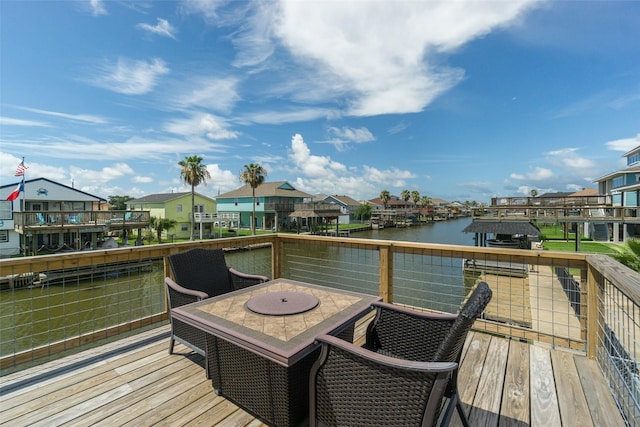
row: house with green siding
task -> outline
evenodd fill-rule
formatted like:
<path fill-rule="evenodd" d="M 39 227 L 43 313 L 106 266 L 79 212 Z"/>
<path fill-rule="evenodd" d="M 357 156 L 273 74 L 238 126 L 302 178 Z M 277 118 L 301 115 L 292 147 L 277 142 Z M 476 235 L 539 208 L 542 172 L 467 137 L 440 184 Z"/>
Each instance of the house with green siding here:
<path fill-rule="evenodd" d="M 295 203 L 303 203 L 306 199 L 311 198 L 311 195 L 295 189 L 292 185 L 285 181 L 266 182 L 255 188 L 256 203 L 255 207 L 256 217 L 255 221 L 256 229 L 271 230 L 289 229 L 291 220 L 289 216 L 294 210 Z M 228 217 L 238 218 L 240 228 L 250 228 L 253 205 L 252 189 L 248 184 L 239 188 L 220 195 L 216 197 L 218 214 L 221 218 Z"/>
<path fill-rule="evenodd" d="M 178 193 L 161 193 L 148 195 L 143 197 L 131 200 L 127 202 L 127 208 L 131 210 L 145 210 L 150 211 L 150 216 L 158 218 L 168 218 L 176 221 L 176 226 L 171 229 L 164 232 L 164 238 L 172 235 L 181 239 L 190 237 L 191 215 L 191 192 L 180 192 Z M 214 229 L 216 214 L 216 200 L 202 195 L 195 192 L 195 205 L 196 221 L 194 224 L 194 235 L 203 238 L 209 237 L 214 233 Z"/>

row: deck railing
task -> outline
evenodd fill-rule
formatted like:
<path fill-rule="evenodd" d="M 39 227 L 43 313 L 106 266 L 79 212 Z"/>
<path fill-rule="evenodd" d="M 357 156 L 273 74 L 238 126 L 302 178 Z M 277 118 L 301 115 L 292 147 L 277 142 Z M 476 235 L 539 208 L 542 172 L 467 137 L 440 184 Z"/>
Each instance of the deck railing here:
<path fill-rule="evenodd" d="M 41 231 L 52 232 L 67 227 L 74 229 L 78 229 L 79 227 L 91 229 L 91 227 L 106 227 L 114 229 L 145 227 L 149 225 L 150 219 L 150 211 L 117 211 L 107 210 L 101 211 L 96 210 L 92 211 L 37 211 L 14 212 L 15 228 L 26 231 L 30 230 L 36 232 Z"/>
<path fill-rule="evenodd" d="M 333 287 L 380 295 L 387 301 L 427 310 L 455 312 L 475 283 L 483 279 L 491 286 L 494 296 L 484 315 L 475 325 L 476 329 L 516 339 L 581 352 L 597 360 L 623 413 L 631 425 L 639 425 L 638 345 L 640 310 L 640 276 L 607 256 L 533 250 L 505 249 L 301 235 L 274 234 L 268 235 L 81 252 L 0 260 L 0 285 L 6 288 L 0 295 L 0 367 L 3 371 L 17 369 L 27 363 L 36 363 L 103 338 L 116 337 L 168 320 L 162 277 L 169 274 L 166 255 L 195 247 L 226 248 L 228 264 L 242 271 L 311 282 Z"/>

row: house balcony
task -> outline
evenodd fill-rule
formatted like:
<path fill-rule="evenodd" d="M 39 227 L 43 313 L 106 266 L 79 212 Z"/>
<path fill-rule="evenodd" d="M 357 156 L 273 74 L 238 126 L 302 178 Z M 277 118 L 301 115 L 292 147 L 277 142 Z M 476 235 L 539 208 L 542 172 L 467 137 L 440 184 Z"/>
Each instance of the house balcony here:
<path fill-rule="evenodd" d="M 266 235 L 0 260 L 0 277 L 24 278 L 22 285 L 0 293 L 0 394 L 0 422 L 16 425 L 124 425 L 178 424 L 233 425 L 262 425 L 260 421 L 213 393 L 211 382 L 206 380 L 201 357 L 182 346 L 169 356 L 167 311 L 162 280 L 168 270 L 167 255 L 195 247 L 226 248 L 228 264 L 238 270 L 378 295 L 386 301 L 423 310 L 454 313 L 476 281 L 485 280 L 493 290 L 493 298 L 466 341 L 458 382 L 461 398 L 472 425 L 639 425 L 638 361 L 640 275 L 603 255 L 473 247 L 316 236 L 271 234 Z M 105 270 L 90 277 L 49 284 L 38 282 L 38 277 L 88 268 Z M 117 265 L 147 262 L 146 269 L 138 271 Z M 80 352 L 89 343 L 95 347 Z"/>
<path fill-rule="evenodd" d="M 14 212 L 14 230 L 21 234 L 42 234 L 62 232 L 99 232 L 112 230 L 135 229 L 148 227 L 150 222 L 150 211 L 119 211 L 109 210 L 107 211 L 53 211 L 31 212 Z"/>

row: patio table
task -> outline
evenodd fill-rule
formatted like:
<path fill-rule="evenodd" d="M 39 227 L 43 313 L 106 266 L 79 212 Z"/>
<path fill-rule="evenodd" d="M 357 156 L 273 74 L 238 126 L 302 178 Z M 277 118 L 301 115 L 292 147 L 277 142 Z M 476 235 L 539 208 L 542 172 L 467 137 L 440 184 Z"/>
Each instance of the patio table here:
<path fill-rule="evenodd" d="M 267 424 L 275 426 L 289 426 L 305 424 L 308 414 L 309 370 L 319 354 L 319 347 L 314 338 L 322 333 L 353 340 L 354 323 L 370 311 L 372 302 L 381 301 L 381 297 L 285 279 L 276 279 L 271 281 L 173 309 L 171 316 L 207 332 L 207 369 L 216 393 L 235 403 Z"/>

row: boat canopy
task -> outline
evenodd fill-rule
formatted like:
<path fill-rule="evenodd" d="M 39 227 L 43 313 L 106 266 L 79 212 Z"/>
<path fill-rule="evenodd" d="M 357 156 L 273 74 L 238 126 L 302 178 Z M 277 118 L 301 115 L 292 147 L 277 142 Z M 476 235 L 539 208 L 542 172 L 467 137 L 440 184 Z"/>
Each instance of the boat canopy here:
<path fill-rule="evenodd" d="M 509 221 L 487 220 L 475 220 L 461 231 L 467 233 L 491 233 L 495 235 L 513 235 L 540 236 L 541 233 L 537 226 L 530 222 L 522 221 Z"/>

